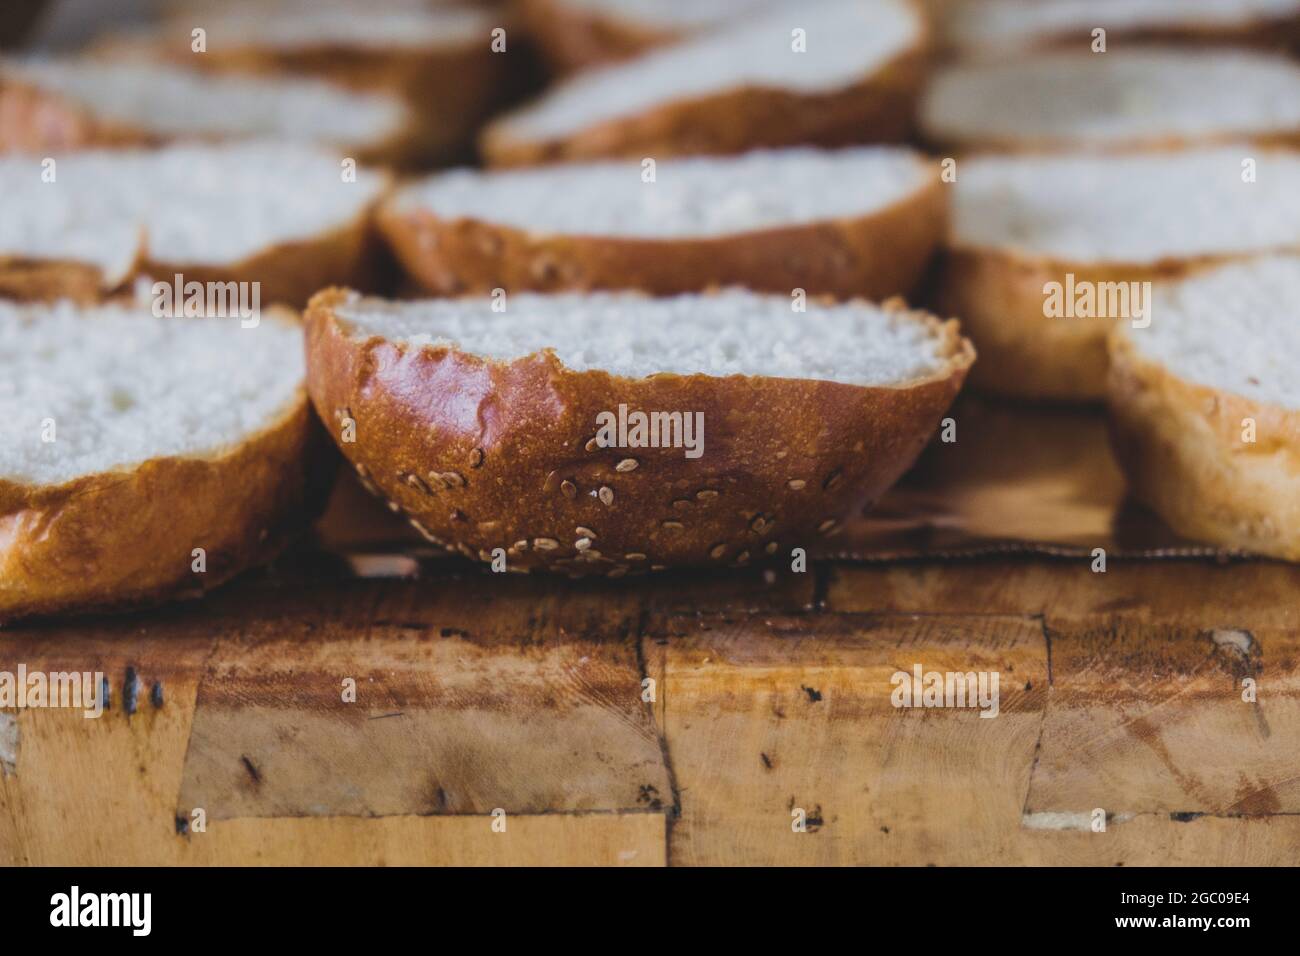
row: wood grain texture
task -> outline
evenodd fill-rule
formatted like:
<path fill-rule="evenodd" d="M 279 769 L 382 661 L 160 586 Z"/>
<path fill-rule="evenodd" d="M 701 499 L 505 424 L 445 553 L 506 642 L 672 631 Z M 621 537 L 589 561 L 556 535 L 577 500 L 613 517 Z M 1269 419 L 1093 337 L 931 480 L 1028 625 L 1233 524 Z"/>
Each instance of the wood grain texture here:
<path fill-rule="evenodd" d="M 1103 576 L 1077 561 L 1022 559 L 870 566 L 816 565 L 808 573 L 675 575 L 624 582 L 572 582 L 490 574 L 405 558 L 416 579 L 358 577 L 339 558 L 297 556 L 195 603 L 137 615 L 13 628 L 0 632 L 0 669 L 103 670 L 114 687 L 110 710 L 97 721 L 56 709 L 11 712 L 17 739 L 12 770 L 0 773 L 0 864 L 876 864 L 1293 865 L 1299 862 L 1300 570 L 1272 563 L 1113 562 Z M 918 665 L 933 671 L 998 671 L 1000 716 L 984 720 L 972 709 L 899 709 L 891 705 L 891 674 Z M 177 825 L 199 803 L 208 814 L 205 832 Z M 1105 832 L 1090 832 L 1087 815 L 1098 806 L 1109 815 Z M 342 677 L 358 678 L 358 702 L 341 702 Z M 1241 701 L 1242 678 L 1257 680 L 1259 703 Z M 129 666 L 138 688 L 130 715 L 123 690 Z M 792 808 L 807 812 L 807 832 L 791 832 Z M 490 811 L 506 810 L 507 832 L 493 832 Z M 161 708 L 149 698 L 155 681 L 164 688 Z"/>

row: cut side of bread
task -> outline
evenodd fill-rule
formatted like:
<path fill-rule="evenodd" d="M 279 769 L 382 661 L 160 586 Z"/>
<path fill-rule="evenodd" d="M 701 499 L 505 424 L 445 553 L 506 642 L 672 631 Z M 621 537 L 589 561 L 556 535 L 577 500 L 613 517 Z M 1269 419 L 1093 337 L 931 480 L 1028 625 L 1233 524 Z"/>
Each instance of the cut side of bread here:
<path fill-rule="evenodd" d="M 293 313 L 265 312 L 256 328 L 243 328 L 236 319 L 155 318 L 148 303 L 84 308 L 69 303 L 20 305 L 0 301 L 0 516 L 0 621 L 28 615 L 129 606 L 208 590 L 278 549 L 300 527 L 327 472 L 308 453 L 319 445 L 304 388 L 300 324 Z"/>
<path fill-rule="evenodd" d="M 914 461 L 956 394 L 974 355 L 955 325 L 895 304 L 809 302 L 806 313 L 793 313 L 789 298 L 736 290 L 656 299 L 625 293 L 512 294 L 504 305 L 490 296 L 394 303 L 332 289 L 315 297 L 307 313 L 309 391 L 319 414 L 362 479 L 431 541 L 473 559 L 505 561 L 507 570 L 547 569 L 614 576 L 678 565 L 740 565 L 781 556 L 833 534 L 847 515 L 882 494 Z M 654 434 L 636 431 L 634 414 L 657 415 Z M 622 415 L 628 430 L 610 424 Z"/>
<path fill-rule="evenodd" d="M 524 22 L 554 72 L 563 73 L 631 58 L 657 47 L 680 41 L 693 35 L 729 29 L 746 18 L 765 12 L 781 0 L 522 0 L 520 6 Z"/>
<path fill-rule="evenodd" d="M 259 0 L 241 0 L 196 10 L 183 8 L 170 14 L 159 27 L 105 46 L 120 56 L 161 58 L 195 69 L 225 73 L 312 76 L 352 90 L 401 100 L 411 121 L 393 164 L 413 168 L 469 154 L 479 125 L 514 92 L 519 80 L 521 39 L 501 8 L 415 2 L 370 3 L 365 0 L 291 0 L 268 4 Z M 205 30 L 206 52 L 191 53 L 192 30 Z M 506 43 L 505 50 L 493 51 L 493 41 Z"/>
<path fill-rule="evenodd" d="M 943 46 L 965 57 L 1000 58 L 1036 48 L 1071 48 L 1081 52 L 1089 51 L 1094 41 L 1093 30 L 1105 29 L 1108 49 L 1114 50 L 1118 44 L 1146 41 L 1284 46 L 1300 37 L 1300 0 L 937 0 L 939 7 L 935 19 Z"/>
<path fill-rule="evenodd" d="M 660 156 L 693 153 L 736 153 L 759 147 L 806 144 L 829 145 L 901 139 L 910 129 L 912 108 L 921 80 L 926 31 L 920 11 L 904 0 L 860 4 L 851 0 L 817 0 L 794 7 L 782 7 L 625 63 L 585 72 L 554 88 L 538 101 L 491 124 L 480 141 L 486 158 L 494 165 L 522 165 L 589 158 Z"/>
<path fill-rule="evenodd" d="M 1300 248 L 1300 152 L 1243 145 L 1134 155 L 985 157 L 960 161 L 953 199 L 953 226 L 936 291 L 936 310 L 959 317 L 982 353 L 972 381 L 991 390 L 1028 398 L 1098 401 L 1105 396 L 1106 336 L 1115 324 L 1137 318 L 1095 305 L 1090 316 L 1085 296 L 1122 304 L 1121 292 L 1129 292 L 1130 311 L 1144 287 L 1126 285 L 1176 277 L 1206 263 Z"/>
<path fill-rule="evenodd" d="M 316 148 L 258 143 L 224 146 L 178 146 L 157 150 L 83 151 L 56 158 L 52 167 L 38 155 L 0 156 L 0 192 L 5 213 L 0 218 L 0 294 L 19 299 L 95 298 L 143 274 L 170 281 L 177 272 L 194 281 L 260 282 L 260 302 L 304 303 L 311 294 L 343 275 L 365 281 L 369 255 L 369 211 L 386 187 L 385 177 L 362 169 L 348 182 L 338 158 Z"/>
<path fill-rule="evenodd" d="M 1204 51 L 1126 48 L 1102 55 L 1089 52 L 1042 54 L 1014 61 L 954 66 L 937 74 L 922 103 L 921 126 L 925 138 L 942 150 L 1118 149 L 1172 147 L 1241 140 L 1300 146 L 1300 66 L 1287 57 L 1239 51 Z"/>
<path fill-rule="evenodd" d="M 1265 257 L 1203 272 L 1157 289 L 1149 328 L 1117 327 L 1112 334 L 1109 398 L 1115 446 L 1133 493 L 1183 536 L 1295 561 L 1300 560 L 1300 377 L 1300 257 Z"/>
<path fill-rule="evenodd" d="M 663 295 L 732 284 L 790 294 L 791 290 L 881 299 L 913 289 L 945 231 L 947 198 L 936 165 L 910 150 L 896 147 L 859 147 L 832 152 L 805 148 L 748 153 L 737 157 L 668 159 L 656 165 L 653 182 L 640 162 L 616 161 L 485 172 L 460 170 L 416 181 L 398 192 L 380 211 L 380 226 L 411 278 L 436 294 L 491 290 L 632 289 Z"/>
<path fill-rule="evenodd" d="M 11 120 L 0 125 L 0 151 L 48 151 L 128 144 L 148 145 L 176 141 L 274 138 L 283 141 L 328 144 L 363 161 L 398 160 L 407 154 L 413 121 L 404 102 L 393 96 L 352 92 L 320 80 L 277 77 L 217 76 L 179 66 L 82 59 L 35 59 L 0 61 L 0 113 Z"/>

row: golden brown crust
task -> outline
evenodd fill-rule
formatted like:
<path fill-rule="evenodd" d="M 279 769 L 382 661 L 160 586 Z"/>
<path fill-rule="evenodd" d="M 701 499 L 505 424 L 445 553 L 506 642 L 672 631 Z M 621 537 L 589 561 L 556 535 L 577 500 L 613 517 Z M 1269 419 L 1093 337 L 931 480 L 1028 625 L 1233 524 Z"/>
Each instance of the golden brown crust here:
<path fill-rule="evenodd" d="M 521 139 L 510 133 L 510 117 L 489 125 L 480 139 L 480 149 L 490 166 L 517 166 L 605 158 L 737 153 L 756 148 L 808 144 L 835 146 L 866 142 L 892 142 L 904 140 L 911 131 L 914 106 L 926 72 L 927 55 L 923 41 L 851 86 L 823 94 L 802 94 L 780 89 L 748 87 L 695 99 L 668 101 L 647 111 L 595 124 L 560 139 Z"/>
<path fill-rule="evenodd" d="M 212 455 L 156 458 L 130 468 L 86 476 L 51 487 L 0 480 L 0 622 L 22 617 L 129 607 L 202 593 L 277 553 L 322 508 L 335 465 L 308 405 L 303 389 L 272 423 L 239 444 Z M 192 571 L 197 547 L 205 550 L 206 572 Z"/>
<path fill-rule="evenodd" d="M 1134 497 L 1156 511 L 1179 535 L 1295 561 L 1300 559 L 1300 413 L 1187 381 L 1140 355 L 1130 337 L 1117 330 L 1110 337 L 1109 404 L 1113 443 Z M 1247 418 L 1254 421 L 1255 441 L 1243 441 Z"/>
<path fill-rule="evenodd" d="M 523 0 L 519 5 L 522 21 L 552 73 L 562 75 L 583 69 L 629 59 L 653 48 L 677 41 L 688 35 L 683 31 L 650 29 L 627 19 L 604 14 L 594 9 L 578 7 L 560 0 Z"/>
<path fill-rule="evenodd" d="M 1073 274 L 1075 283 L 1165 281 L 1232 258 L 1227 256 L 1164 261 L 1143 265 L 1073 263 L 995 249 L 954 247 L 943 254 L 932 299 L 936 312 L 958 317 L 979 351 L 981 360 L 972 373 L 973 386 L 1019 398 L 1082 402 L 1100 401 L 1106 396 L 1107 335 L 1120 319 L 1051 317 L 1044 313 L 1046 283 L 1065 283 L 1067 274 Z"/>
<path fill-rule="evenodd" d="M 1229 132 L 1197 137 L 1164 136 L 1157 138 L 1139 135 L 1131 138 L 1092 143 L 1081 137 L 1000 138 L 992 136 L 964 139 L 944 138 L 929 130 L 923 138 L 927 149 L 936 154 L 970 156 L 989 153 L 1023 155 L 1061 153 L 1092 154 L 1151 152 L 1176 152 L 1192 148 L 1248 143 L 1266 149 L 1300 147 L 1300 128 L 1265 134 L 1249 135 Z"/>
<path fill-rule="evenodd" d="M 616 576 L 672 565 L 744 564 L 781 556 L 835 532 L 844 516 L 883 493 L 913 462 L 957 392 L 975 355 L 952 322 L 943 325 L 950 361 L 943 373 L 901 388 L 876 388 L 817 381 L 742 376 L 660 375 L 634 380 L 598 371 L 569 371 L 550 351 L 507 362 L 490 361 L 446 347 L 407 347 L 375 337 L 353 336 L 334 310 L 351 294 L 335 288 L 315 296 L 307 312 L 308 388 L 319 415 L 362 480 L 431 540 L 475 559 L 491 561 L 493 549 L 504 549 L 510 569 L 541 568 Z M 702 412 L 705 420 L 705 454 L 691 461 L 680 448 L 603 448 L 595 446 L 596 416 L 623 403 L 633 410 Z M 355 441 L 340 440 L 352 422 Z"/>
<path fill-rule="evenodd" d="M 715 285 L 743 285 L 754 289 L 788 293 L 799 287 L 810 293 L 879 300 L 913 290 L 946 229 L 947 197 L 936 176 L 910 195 L 885 208 L 864 216 L 705 238 L 650 239 L 531 233 L 527 230 L 474 219 L 445 220 L 424 209 L 401 211 L 391 202 L 380 209 L 378 225 L 408 274 L 427 291 L 440 295 L 489 290 L 634 289 L 660 295 L 699 290 Z"/>

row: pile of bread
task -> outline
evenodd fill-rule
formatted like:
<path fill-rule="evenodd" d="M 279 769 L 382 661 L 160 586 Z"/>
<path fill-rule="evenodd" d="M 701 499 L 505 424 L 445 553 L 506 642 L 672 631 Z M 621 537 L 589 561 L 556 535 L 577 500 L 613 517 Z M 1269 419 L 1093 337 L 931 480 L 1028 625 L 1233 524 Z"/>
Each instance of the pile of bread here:
<path fill-rule="evenodd" d="M 807 550 L 883 493 L 917 458 L 966 380 L 1019 401 L 1107 402 L 1133 493 L 1188 538 L 1300 560 L 1300 63 L 1300 0 L 467 0 L 149 0 L 153 19 L 68 52 L 0 56 L 0 618 L 130 606 L 203 591 L 272 556 L 319 513 L 339 458 L 435 546 L 505 569 L 619 577 L 679 566 L 745 566 Z M 674 426 L 673 441 L 603 440 L 600 421 L 632 410 Z M 682 422 L 699 422 L 697 455 L 676 441 Z"/>

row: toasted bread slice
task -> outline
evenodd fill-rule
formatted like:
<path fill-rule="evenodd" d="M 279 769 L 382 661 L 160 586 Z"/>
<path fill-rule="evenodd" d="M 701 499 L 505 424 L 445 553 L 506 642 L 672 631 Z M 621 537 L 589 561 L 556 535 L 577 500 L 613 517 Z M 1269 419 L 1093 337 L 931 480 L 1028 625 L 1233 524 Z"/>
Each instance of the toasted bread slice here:
<path fill-rule="evenodd" d="M 915 286 L 945 230 L 947 197 L 936 166 L 910 150 L 896 147 L 857 147 L 833 152 L 804 148 L 750 153 L 737 157 L 669 159 L 657 165 L 649 182 L 643 164 L 626 160 L 491 172 L 453 171 L 410 184 L 386 203 L 379 216 L 381 227 L 409 274 L 426 289 L 437 294 L 490 290 L 633 289 L 662 295 L 733 284 L 790 294 L 794 290 L 878 299 L 908 292 Z"/>
<path fill-rule="evenodd" d="M 7 118 L 0 126 L 0 152 L 22 151 L 48 153 L 79 148 L 264 138 L 290 142 L 325 144 L 364 162 L 398 162 L 410 156 L 415 120 L 404 101 L 392 95 L 353 92 L 321 80 L 304 78 L 220 76 L 178 65 L 80 58 L 72 59 L 31 58 L 0 61 L 0 114 Z"/>
<path fill-rule="evenodd" d="M 1112 332 L 1109 400 L 1116 449 L 1134 494 L 1183 536 L 1296 561 L 1300 559 L 1300 383 L 1300 256 L 1267 257 L 1218 267 L 1157 289 L 1149 328 L 1118 327 Z"/>
<path fill-rule="evenodd" d="M 77 298 L 90 301 L 142 275 L 169 281 L 178 273 L 196 281 L 259 282 L 261 303 L 303 303 L 315 291 L 345 275 L 365 283 L 370 252 L 369 211 L 386 187 L 385 176 L 362 169 L 353 178 L 334 155 L 312 147 L 253 143 L 224 146 L 178 146 L 157 150 L 84 151 L 45 160 L 39 155 L 0 156 L 0 193 L 4 198 L 4 215 L 0 217 L 0 294 L 25 299 Z"/>
<path fill-rule="evenodd" d="M 953 66 L 937 74 L 922 103 L 921 128 L 926 139 L 942 151 L 1172 148 L 1219 142 L 1243 141 L 1300 146 L 1300 65 L 1284 56 L 1233 50 L 1179 50 L 1128 47 L 1101 55 L 1086 52 L 1041 54 L 1007 61 Z"/>
<path fill-rule="evenodd" d="M 21 305 L 0 301 L 0 436 L 0 619 L 135 605 L 208 590 L 278 549 L 303 523 L 331 472 L 309 454 L 323 447 L 304 393 L 301 328 L 294 313 L 264 312 L 255 328 L 233 319 L 157 318 L 145 303 L 84 308 L 67 303 Z"/>
<path fill-rule="evenodd" d="M 924 18 L 907 0 L 883 0 L 867 5 L 848 0 L 815 0 L 795 7 L 778 6 L 754 18 L 624 63 L 579 74 L 533 103 L 492 123 L 480 140 L 484 155 L 493 165 L 517 165 L 606 157 L 660 157 L 673 154 L 732 153 L 766 146 L 823 145 L 900 140 L 909 130 L 927 39 Z"/>
<path fill-rule="evenodd" d="M 318 412 L 365 483 L 435 544 L 518 571 L 538 567 L 611 576 L 675 565 L 741 565 L 808 546 L 835 531 L 844 518 L 882 493 L 912 464 L 956 394 L 974 355 L 955 325 L 896 305 L 808 303 L 807 313 L 793 313 L 789 298 L 736 290 L 659 299 L 624 293 L 515 295 L 504 300 L 487 296 L 394 304 L 332 289 L 314 298 L 307 315 L 309 390 Z M 653 433 L 635 430 L 636 415 L 653 416 Z"/>
<path fill-rule="evenodd" d="M 932 0 L 941 44 L 946 50 L 963 57 L 1000 59 L 1038 48 L 1090 51 L 1097 39 L 1093 31 L 1104 30 L 1108 52 L 1139 41 L 1201 45 L 1224 44 L 1283 47 L 1300 39 L 1300 0 Z"/>
<path fill-rule="evenodd" d="M 1300 248 L 1300 152 L 1243 145 L 1133 155 L 984 157 L 959 161 L 954 195 L 952 231 L 936 291 L 936 309 L 960 318 L 982 354 L 972 381 L 983 388 L 1021 397 L 1095 402 L 1105 396 L 1107 334 L 1116 323 L 1138 321 L 1147 282 L 1176 277 L 1207 263 Z"/>

